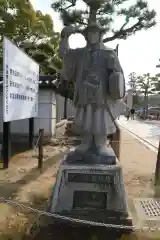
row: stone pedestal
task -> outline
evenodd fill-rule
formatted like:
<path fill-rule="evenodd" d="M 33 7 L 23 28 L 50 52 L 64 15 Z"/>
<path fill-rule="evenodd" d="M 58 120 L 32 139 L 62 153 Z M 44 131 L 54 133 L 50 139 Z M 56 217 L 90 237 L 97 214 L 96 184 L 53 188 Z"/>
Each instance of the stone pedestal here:
<path fill-rule="evenodd" d="M 72 161 L 72 152 L 64 158 L 61 164 L 57 175 L 57 179 L 52 196 L 50 207 L 50 211 L 61 215 L 79 219 L 98 222 L 103 223 L 107 223 L 131 225 L 131 221 L 128 221 L 128 208 L 124 186 L 123 176 L 122 173 L 122 169 L 117 159 L 116 164 L 112 165 L 108 165 L 104 163 L 98 161 L 94 163 L 88 162 L 87 164 L 82 161 Z M 112 153 L 111 159 L 113 159 L 113 155 Z"/>

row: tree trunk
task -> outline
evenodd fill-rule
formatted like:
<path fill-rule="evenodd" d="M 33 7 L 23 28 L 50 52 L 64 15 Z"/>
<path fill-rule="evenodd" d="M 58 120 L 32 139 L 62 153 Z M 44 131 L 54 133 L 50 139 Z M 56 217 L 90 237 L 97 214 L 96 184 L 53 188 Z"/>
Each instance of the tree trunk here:
<path fill-rule="evenodd" d="M 159 146 L 158 150 L 157 159 L 155 173 L 155 185 L 159 185 L 160 183 L 160 140 L 159 142 Z"/>
<path fill-rule="evenodd" d="M 69 98 L 65 97 L 64 104 L 64 112 L 63 116 L 66 120 L 67 116 L 67 105 L 68 99 Z"/>

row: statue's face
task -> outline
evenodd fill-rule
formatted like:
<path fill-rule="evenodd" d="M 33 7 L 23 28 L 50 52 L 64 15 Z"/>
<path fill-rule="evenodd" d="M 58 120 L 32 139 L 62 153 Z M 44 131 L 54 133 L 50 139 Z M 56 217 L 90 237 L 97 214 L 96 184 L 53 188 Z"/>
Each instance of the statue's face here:
<path fill-rule="evenodd" d="M 87 36 L 87 41 L 91 44 L 95 44 L 99 42 L 100 38 L 100 32 L 96 30 L 91 30 L 93 31 L 88 31 L 87 35 L 86 38 Z"/>

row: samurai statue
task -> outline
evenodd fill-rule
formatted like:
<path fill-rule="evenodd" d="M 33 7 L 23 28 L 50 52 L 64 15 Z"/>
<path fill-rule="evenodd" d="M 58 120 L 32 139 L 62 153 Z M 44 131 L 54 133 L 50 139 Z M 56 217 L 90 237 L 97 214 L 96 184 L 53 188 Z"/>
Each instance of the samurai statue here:
<path fill-rule="evenodd" d="M 61 33 L 60 52 L 61 56 L 63 59 L 63 66 L 61 74 L 61 79 L 69 82 L 73 81 L 75 86 L 74 93 L 74 102 L 76 110 L 75 119 L 75 126 L 82 129 L 84 133 L 82 143 L 75 150 L 79 152 L 85 152 L 90 148 L 92 140 L 94 139 L 97 154 L 99 155 L 108 156 L 108 148 L 106 143 L 108 135 L 113 134 L 116 130 L 115 120 L 121 114 L 124 109 L 124 104 L 122 100 L 125 94 L 125 84 L 124 75 L 116 52 L 112 49 L 106 47 L 103 43 L 103 39 L 104 29 L 101 28 L 96 21 L 90 21 L 82 33 L 86 40 L 86 47 L 82 48 L 72 49 L 69 46 L 69 36 L 75 32 L 74 28 L 70 26 L 64 27 Z"/>

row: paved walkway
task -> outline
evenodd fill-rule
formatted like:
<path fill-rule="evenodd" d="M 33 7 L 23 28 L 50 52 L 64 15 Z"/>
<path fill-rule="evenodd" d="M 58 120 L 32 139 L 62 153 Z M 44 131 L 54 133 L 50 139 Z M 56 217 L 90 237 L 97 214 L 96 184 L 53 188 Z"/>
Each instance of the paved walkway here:
<path fill-rule="evenodd" d="M 160 122 L 152 121 L 154 122 L 150 121 L 132 120 L 128 120 L 128 122 L 125 117 L 121 116 L 119 121 L 118 121 L 121 126 L 130 131 L 134 134 L 148 142 L 150 144 L 157 148 L 158 148 L 160 137 Z"/>

